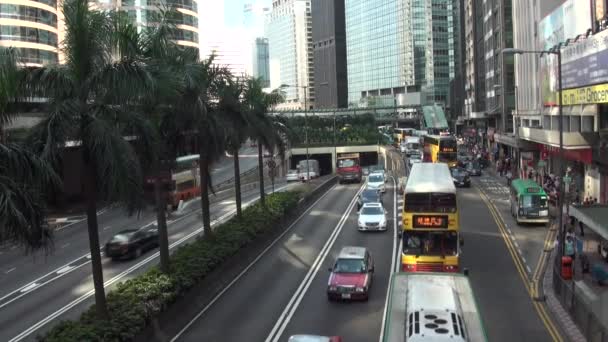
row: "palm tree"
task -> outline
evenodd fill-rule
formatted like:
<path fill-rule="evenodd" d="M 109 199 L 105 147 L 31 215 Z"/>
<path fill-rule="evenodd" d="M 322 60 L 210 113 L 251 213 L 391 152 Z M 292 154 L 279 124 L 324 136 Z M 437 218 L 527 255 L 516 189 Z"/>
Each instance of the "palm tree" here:
<path fill-rule="evenodd" d="M 142 204 L 142 172 L 138 158 L 132 146 L 123 136 L 125 129 L 136 136 L 138 144 L 152 145 L 146 142 L 150 130 L 145 120 L 125 105 L 134 102 L 153 87 L 154 79 L 136 53 L 129 53 L 129 43 L 121 32 L 116 32 L 117 26 L 110 13 L 90 10 L 88 0 L 66 0 L 62 6 L 67 30 L 63 48 L 67 63 L 60 65 L 50 65 L 32 69 L 27 80 L 30 92 L 48 100 L 48 116 L 32 131 L 31 142 L 46 160 L 57 160 L 61 149 L 70 141 L 79 148 L 83 162 L 83 189 L 86 202 L 86 212 L 97 315 L 101 319 L 108 319 L 101 260 L 97 216 L 97 200 L 122 203 L 130 214 L 140 209 Z"/>
<path fill-rule="evenodd" d="M 52 232 L 46 221 L 46 201 L 44 194 L 59 187 L 60 183 L 59 179 L 53 171 L 51 166 L 28 150 L 19 145 L 5 142 L 5 139 L 0 139 L 0 243 L 9 241 L 21 246 L 28 252 L 40 249 L 50 250 L 52 246 Z M 11 122 L 16 110 L 16 106 L 24 75 L 23 70 L 19 69 L 17 63 L 17 55 L 15 50 L 0 48 L 0 138 L 2 134 L 2 126 Z"/>
<path fill-rule="evenodd" d="M 247 117 L 248 112 L 244 110 L 243 103 L 244 83 L 238 79 L 228 77 L 219 89 L 219 100 L 218 109 L 221 114 L 221 117 L 226 123 L 227 132 L 226 137 L 226 146 L 228 150 L 233 156 L 234 168 L 236 213 L 238 218 L 241 218 L 242 206 L 240 172 L 239 155 L 239 150 L 241 146 L 247 138 L 247 128 L 251 120 Z"/>
<path fill-rule="evenodd" d="M 217 107 L 219 89 L 227 71 L 213 64 L 214 56 L 202 61 L 198 61 L 198 51 L 193 49 L 184 51 L 178 60 L 181 80 L 179 102 L 176 106 L 176 110 L 181 118 L 178 123 L 180 131 L 186 134 L 194 134 L 197 139 L 197 146 L 199 154 L 199 165 L 202 215 L 204 236 L 212 236 L 210 217 L 209 191 L 213 191 L 210 172 L 210 166 L 224 154 L 225 130 L 222 124 Z"/>
<path fill-rule="evenodd" d="M 252 118 L 250 126 L 250 137 L 257 141 L 258 149 L 258 159 L 260 198 L 261 203 L 265 205 L 264 165 L 263 156 L 263 151 L 265 147 L 271 151 L 277 146 L 283 146 L 282 141 L 281 131 L 274 130 L 281 127 L 275 124 L 274 117 L 268 115 L 268 111 L 277 104 L 284 100 L 283 90 L 277 88 L 270 93 L 263 92 L 262 79 L 258 78 L 252 78 L 247 81 L 246 91 L 244 95 L 244 100 Z"/>

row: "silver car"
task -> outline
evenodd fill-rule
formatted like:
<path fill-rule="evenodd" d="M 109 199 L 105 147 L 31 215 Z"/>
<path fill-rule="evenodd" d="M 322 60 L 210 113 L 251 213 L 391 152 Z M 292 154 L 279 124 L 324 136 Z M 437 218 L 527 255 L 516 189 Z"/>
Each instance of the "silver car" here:
<path fill-rule="evenodd" d="M 363 231 L 387 231 L 387 216 L 386 218 L 387 211 L 383 207 L 381 203 L 365 203 L 359 212 L 358 223 L 358 230 Z"/>
<path fill-rule="evenodd" d="M 299 181 L 298 172 L 298 170 L 292 169 L 294 170 L 290 170 L 287 172 L 286 179 L 287 182 L 295 181 Z"/>

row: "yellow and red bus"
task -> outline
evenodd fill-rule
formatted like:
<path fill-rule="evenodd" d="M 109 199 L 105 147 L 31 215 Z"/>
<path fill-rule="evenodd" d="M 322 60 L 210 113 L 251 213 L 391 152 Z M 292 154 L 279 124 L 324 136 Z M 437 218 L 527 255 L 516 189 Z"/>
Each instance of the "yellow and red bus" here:
<path fill-rule="evenodd" d="M 424 143 L 424 162 L 441 163 L 447 163 L 450 168 L 457 166 L 457 139 L 452 135 L 425 135 L 423 139 Z"/>
<path fill-rule="evenodd" d="M 450 171 L 446 163 L 417 163 L 412 166 L 404 191 L 401 238 L 402 242 L 401 255 L 402 272 L 457 272 L 459 268 L 459 258 L 461 242 L 459 234 L 459 216 L 455 188 Z"/>
<path fill-rule="evenodd" d="M 188 155 L 177 158 L 174 164 L 169 171 L 162 172 L 160 177 L 163 184 L 166 196 L 166 203 L 176 208 L 181 200 L 186 201 L 200 195 L 199 154 Z M 149 176 L 145 178 L 144 187 L 147 196 L 150 200 L 154 201 L 154 176 Z"/>

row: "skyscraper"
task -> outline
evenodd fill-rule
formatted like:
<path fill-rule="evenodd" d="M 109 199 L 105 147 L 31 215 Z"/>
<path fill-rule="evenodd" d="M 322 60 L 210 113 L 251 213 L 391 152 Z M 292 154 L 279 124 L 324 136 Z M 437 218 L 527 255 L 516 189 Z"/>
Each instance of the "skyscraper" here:
<path fill-rule="evenodd" d="M 315 102 L 316 108 L 328 108 L 347 107 L 348 100 L 347 85 L 346 42 L 344 0 L 312 0 L 311 8 L 312 14 L 312 30 L 314 58 Z"/>
<path fill-rule="evenodd" d="M 418 104 L 427 104 L 440 103 L 448 106 L 450 81 L 455 77 L 455 44 L 453 0 L 351 0 L 346 2 L 346 25 L 349 105 L 393 105 L 394 99 L 401 94 L 417 93 L 419 97 Z"/>
<path fill-rule="evenodd" d="M 269 44 L 270 72 L 271 88 L 277 88 L 283 85 L 288 85 L 283 89 L 286 95 L 285 102 L 276 108 L 295 109 L 311 108 L 314 104 L 315 94 L 314 87 L 312 44 L 312 26 L 310 0 L 273 0 L 271 14 L 267 17 L 266 28 Z"/>
<path fill-rule="evenodd" d="M 264 88 L 270 87 L 270 78 L 269 49 L 268 38 L 256 38 L 253 47 L 253 69 L 252 67 L 253 76 L 262 80 L 263 86 Z"/>
<path fill-rule="evenodd" d="M 486 88 L 485 79 L 485 55 L 484 44 L 483 7 L 482 2 L 474 0 L 465 0 L 465 23 L 464 27 L 465 31 L 465 56 L 464 60 L 465 66 L 465 89 L 466 93 L 465 106 L 465 119 L 472 119 L 475 115 L 484 116 L 479 114 L 485 111 Z"/>
<path fill-rule="evenodd" d="M 21 61 L 27 65 L 38 66 L 49 63 L 56 63 L 58 60 L 58 44 L 60 40 L 58 25 L 58 18 L 59 14 L 56 0 L 43 0 L 22 1 L 0 0 L 0 46 L 7 47 L 13 47 L 17 49 Z"/>
<path fill-rule="evenodd" d="M 194 48 L 199 49 L 199 32 L 198 9 L 197 0 L 168 0 L 161 2 L 152 1 L 150 2 L 139 0 L 100 0 L 96 1 L 91 1 L 98 7 L 104 9 L 119 9 L 124 10 L 137 26 L 141 28 L 150 25 L 156 25 L 159 12 L 159 6 L 165 5 L 169 8 L 175 8 L 177 13 L 172 20 L 177 28 L 173 34 L 172 38 L 177 44 Z"/>

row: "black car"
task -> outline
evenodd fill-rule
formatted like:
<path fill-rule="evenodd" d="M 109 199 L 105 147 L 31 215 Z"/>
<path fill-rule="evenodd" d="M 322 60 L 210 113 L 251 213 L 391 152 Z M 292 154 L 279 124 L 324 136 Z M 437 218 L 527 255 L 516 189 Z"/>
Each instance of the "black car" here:
<path fill-rule="evenodd" d="M 472 176 L 481 176 L 482 172 L 482 168 L 479 162 L 474 161 L 472 162 L 468 162 L 465 167 L 466 171 Z"/>
<path fill-rule="evenodd" d="M 116 234 L 109 240 L 105 246 L 105 255 L 113 259 L 133 258 L 137 258 L 143 253 L 151 249 L 158 247 L 158 230 L 155 228 L 146 228 L 144 229 L 131 229 L 122 231 Z"/>
<path fill-rule="evenodd" d="M 470 177 L 468 173 L 465 169 L 461 168 L 453 168 L 451 171 L 453 180 L 455 185 L 457 186 L 470 187 L 471 185 Z"/>
<path fill-rule="evenodd" d="M 382 194 L 379 190 L 373 189 L 367 189 L 362 191 L 359 195 L 357 199 L 357 210 L 361 210 L 359 209 L 366 203 L 382 203 Z"/>

